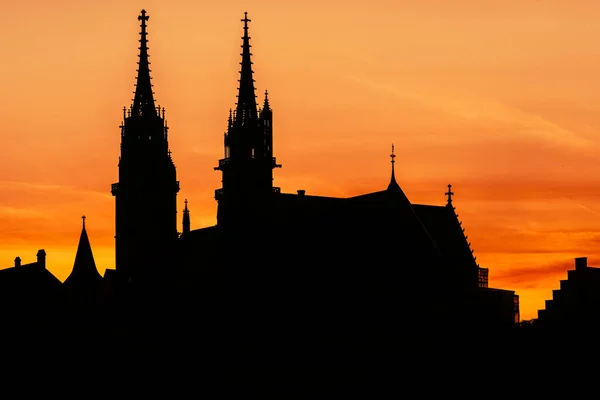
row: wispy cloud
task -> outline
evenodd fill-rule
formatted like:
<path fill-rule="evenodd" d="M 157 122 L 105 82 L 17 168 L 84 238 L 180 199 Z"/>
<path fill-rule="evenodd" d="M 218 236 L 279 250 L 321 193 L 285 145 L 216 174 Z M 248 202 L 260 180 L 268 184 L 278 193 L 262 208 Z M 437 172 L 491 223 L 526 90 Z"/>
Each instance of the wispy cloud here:
<path fill-rule="evenodd" d="M 437 88 L 428 90 L 424 87 L 413 88 L 408 85 L 400 88 L 394 83 L 383 83 L 368 78 L 355 75 L 346 75 L 345 78 L 358 84 L 372 88 L 399 98 L 407 99 L 416 102 L 464 121 L 474 124 L 493 126 L 497 132 L 508 139 L 524 135 L 553 143 L 570 146 L 579 150 L 589 152 L 596 148 L 595 143 L 538 115 L 529 113 L 520 109 L 511 107 L 496 100 L 479 96 L 470 96 L 455 90 L 445 90 Z M 505 130 L 498 130 L 498 126 L 506 126 Z"/>
<path fill-rule="evenodd" d="M 571 203 L 572 203 L 579 208 L 597 216 L 600 216 L 600 212 L 597 211 L 592 209 L 591 208 L 576 201 L 572 199 L 562 196 L 561 198 Z"/>

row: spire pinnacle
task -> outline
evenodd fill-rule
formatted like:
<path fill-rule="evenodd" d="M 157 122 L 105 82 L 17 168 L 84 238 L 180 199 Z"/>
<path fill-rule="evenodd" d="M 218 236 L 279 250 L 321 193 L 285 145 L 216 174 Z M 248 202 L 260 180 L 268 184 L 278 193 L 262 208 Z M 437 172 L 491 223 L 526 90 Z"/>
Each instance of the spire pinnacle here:
<path fill-rule="evenodd" d="M 266 89 L 265 91 L 265 95 L 263 107 L 263 110 L 270 110 L 270 107 L 268 95 L 268 91 Z"/>
<path fill-rule="evenodd" d="M 396 183 L 395 172 L 395 156 L 396 158 L 395 151 L 395 147 L 393 143 L 392 145 L 392 150 L 390 155 L 392 168 L 391 169 L 391 177 L 390 182 L 388 186 L 388 190 L 394 190 L 399 188 L 399 186 L 397 182 Z"/>
<path fill-rule="evenodd" d="M 244 12 L 244 19 L 240 20 L 244 23 L 244 34 L 242 38 L 242 57 L 240 73 L 239 88 L 236 115 L 236 122 L 244 124 L 246 120 L 257 120 L 257 108 L 253 74 L 250 47 L 250 37 L 248 31 L 248 22 L 252 21 L 248 17 L 247 12 Z"/>
<path fill-rule="evenodd" d="M 150 19 L 143 8 L 138 18 L 141 22 L 139 56 L 135 94 L 131 111 L 131 114 L 136 116 L 151 115 L 159 115 L 155 105 L 153 96 L 149 65 L 150 65 L 148 52 L 146 22 Z"/>
<path fill-rule="evenodd" d="M 454 194 L 451 190 L 452 185 L 450 184 L 447 185 L 448 189 L 448 192 L 444 193 L 447 195 L 447 203 L 449 206 L 452 202 L 452 197 Z"/>
<path fill-rule="evenodd" d="M 85 230 L 85 222 L 86 216 L 84 215 L 80 218 L 82 218 L 82 229 Z"/>
<path fill-rule="evenodd" d="M 185 234 L 189 233 L 191 228 L 189 227 L 191 226 L 190 219 L 190 212 L 188 208 L 188 200 L 186 199 L 185 198 L 184 205 L 182 225 L 182 235 Z"/>

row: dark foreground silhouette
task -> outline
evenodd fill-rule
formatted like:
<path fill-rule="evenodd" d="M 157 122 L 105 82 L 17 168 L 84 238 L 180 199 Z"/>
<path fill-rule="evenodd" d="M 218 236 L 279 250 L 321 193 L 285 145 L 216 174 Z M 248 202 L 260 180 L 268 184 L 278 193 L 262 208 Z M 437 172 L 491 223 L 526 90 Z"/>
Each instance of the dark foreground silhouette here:
<path fill-rule="evenodd" d="M 119 180 L 110 187 L 116 203 L 116 269 L 98 274 L 84 220 L 72 274 L 62 284 L 46 268 L 46 252 L 39 250 L 36 262 L 24 264 L 18 256 L 13 267 L 0 271 L 0 298 L 6 387 L 17 387 L 21 394 L 50 388 L 41 384 L 44 378 L 87 399 L 103 391 L 114 397 L 123 395 L 184 396 L 240 394 L 246 396 L 283 398 L 352 395 L 370 398 L 393 396 L 426 397 L 433 393 L 468 395 L 505 391 L 517 395 L 523 382 L 540 383 L 535 376 L 550 377 L 565 366 L 580 365 L 580 359 L 596 360 L 597 347 L 593 338 L 598 330 L 590 317 L 580 319 L 578 325 L 519 325 L 519 297 L 511 290 L 488 288 L 487 269 L 479 267 L 455 210 L 450 184 L 445 206 L 412 204 L 396 180 L 395 153 L 392 147 L 390 183 L 380 191 L 347 198 L 312 196 L 301 190 L 290 195 L 273 186 L 273 170 L 280 167 L 273 154 L 273 111 L 266 91 L 262 107 L 257 108 L 251 58 L 247 14 L 244 18 L 239 92 L 235 110 L 230 112 L 224 139 L 224 156 L 215 168 L 222 173 L 222 187 L 215 191 L 218 209 L 216 226 L 192 230 L 186 199 L 181 234 L 177 230 L 177 197 L 180 187 L 169 145 L 165 110 L 155 105 L 148 58 L 146 12 L 142 9 L 139 70 L 133 104 L 123 110 Z"/>

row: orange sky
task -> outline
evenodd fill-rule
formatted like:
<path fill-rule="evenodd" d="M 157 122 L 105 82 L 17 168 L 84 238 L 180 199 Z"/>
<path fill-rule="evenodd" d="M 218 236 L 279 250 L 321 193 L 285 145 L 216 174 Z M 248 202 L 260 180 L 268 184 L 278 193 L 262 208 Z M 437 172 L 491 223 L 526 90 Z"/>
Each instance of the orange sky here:
<path fill-rule="evenodd" d="M 114 200 L 110 194 L 110 184 L 117 181 L 121 108 L 131 102 L 136 67 L 140 9 L 149 12 L 149 47 L 157 102 L 166 108 L 171 144 L 181 186 L 179 206 L 189 198 L 193 229 L 215 224 L 216 205 L 212 194 L 220 185 L 220 174 L 212 170 L 222 155 L 222 137 L 230 107 L 235 103 L 243 11 L 249 11 L 257 91 L 268 89 L 274 113 L 275 153 L 284 168 L 276 171 L 276 184 L 288 192 L 306 188 L 308 194 L 347 196 L 386 188 L 389 177 L 390 143 L 396 143 L 398 180 L 413 203 L 444 204 L 446 185 L 452 182 L 457 210 L 481 265 L 490 269 L 490 286 L 516 290 L 520 296 L 522 317 L 531 319 L 574 264 L 573 257 L 588 256 L 592 265 L 600 260 L 600 182 L 600 47 L 599 2 L 595 0 L 495 1 L 491 0 L 339 1 L 148 1 L 33 0 L 2 5 L 0 16 L 0 119 L 2 123 L 0 169 L 0 261 L 8 268 L 18 254 L 25 262 L 34 261 L 38 248 L 47 249 L 49 269 L 63 281 L 71 270 L 84 213 L 99 271 L 114 267 Z"/>

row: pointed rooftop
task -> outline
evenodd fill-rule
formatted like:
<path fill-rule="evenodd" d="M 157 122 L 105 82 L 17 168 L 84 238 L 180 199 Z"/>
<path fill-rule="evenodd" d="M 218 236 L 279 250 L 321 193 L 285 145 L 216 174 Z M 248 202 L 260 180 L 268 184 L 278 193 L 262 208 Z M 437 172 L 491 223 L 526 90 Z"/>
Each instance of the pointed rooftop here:
<path fill-rule="evenodd" d="M 149 65 L 150 66 L 148 50 L 147 29 L 146 22 L 150 19 L 143 8 L 138 18 L 141 22 L 139 56 L 135 94 L 131 110 L 131 115 L 135 116 L 158 115 L 153 95 Z"/>
<path fill-rule="evenodd" d="M 244 12 L 244 19 L 240 20 L 244 23 L 244 34 L 242 38 L 242 57 L 240 73 L 239 88 L 236 112 L 236 121 L 241 124 L 248 120 L 257 120 L 257 107 L 252 67 L 250 38 L 248 30 L 248 22 L 252 22 L 248 17 L 247 12 Z"/>
<path fill-rule="evenodd" d="M 97 270 L 90 243 L 85 225 L 86 216 L 82 216 L 82 229 L 76 254 L 73 268 L 71 273 L 64 283 L 67 286 L 86 286 L 95 284 L 101 281 L 102 277 Z"/>
<path fill-rule="evenodd" d="M 391 177 L 390 182 L 387 189 L 389 191 L 396 191 L 400 190 L 400 187 L 396 180 L 395 175 L 395 156 L 396 158 L 394 144 L 392 144 L 392 150 L 390 155 L 391 161 Z"/>

